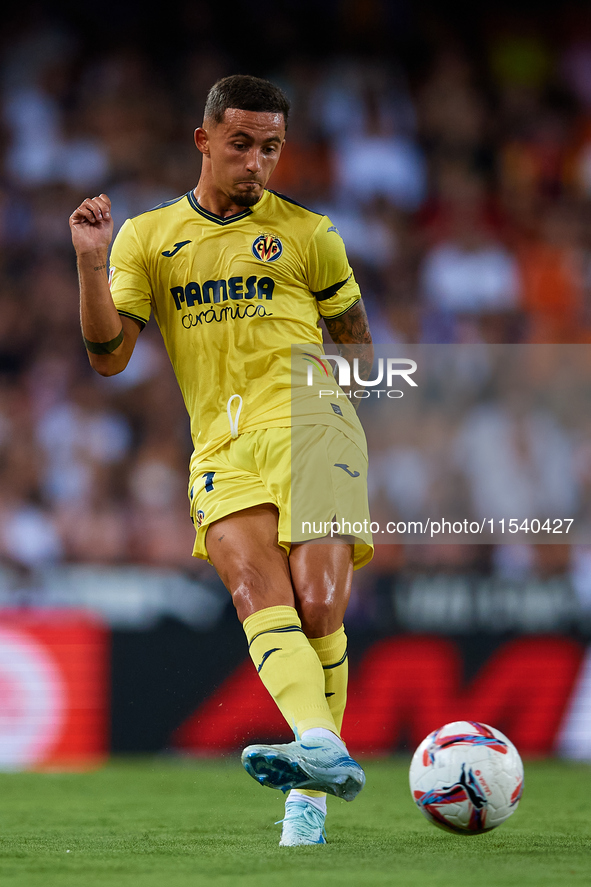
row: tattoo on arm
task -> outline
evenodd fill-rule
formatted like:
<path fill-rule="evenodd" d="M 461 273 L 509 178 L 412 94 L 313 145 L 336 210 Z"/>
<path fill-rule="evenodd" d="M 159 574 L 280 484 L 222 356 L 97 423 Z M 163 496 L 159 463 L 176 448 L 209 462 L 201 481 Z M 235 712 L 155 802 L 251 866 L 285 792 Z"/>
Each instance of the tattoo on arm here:
<path fill-rule="evenodd" d="M 336 345 L 345 344 L 370 345 L 372 341 L 367 315 L 361 298 L 345 313 L 335 318 L 324 318 L 329 334 Z"/>
<path fill-rule="evenodd" d="M 106 269 L 107 265 L 105 264 L 100 264 L 102 265 L 93 266 L 93 270 L 95 271 L 99 271 L 105 269 Z"/>
<path fill-rule="evenodd" d="M 358 362 L 358 374 L 360 379 L 369 380 L 373 363 L 373 351 L 372 340 L 365 308 L 361 299 L 348 310 L 337 318 L 324 318 L 327 329 L 340 354 L 347 358 L 351 366 L 355 357 Z M 353 396 L 351 400 L 356 409 L 359 405 L 360 399 Z M 361 387 L 352 385 L 352 394 Z"/>
<path fill-rule="evenodd" d="M 110 354 L 117 349 L 124 339 L 124 330 L 122 325 L 120 333 L 115 337 L 113 339 L 106 342 L 99 343 L 91 341 L 82 336 L 85 347 L 89 353 L 101 355 Z"/>

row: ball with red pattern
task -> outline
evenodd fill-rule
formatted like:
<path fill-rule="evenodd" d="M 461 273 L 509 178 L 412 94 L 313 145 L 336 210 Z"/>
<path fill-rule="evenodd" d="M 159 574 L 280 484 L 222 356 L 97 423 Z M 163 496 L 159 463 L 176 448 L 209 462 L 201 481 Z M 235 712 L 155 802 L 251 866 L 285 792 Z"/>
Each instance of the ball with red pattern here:
<path fill-rule="evenodd" d="M 457 721 L 445 725 L 429 734 L 415 751 L 410 768 L 410 788 L 413 799 L 424 816 L 435 825 L 453 833 L 464 835 L 482 834 L 495 828 L 506 820 L 515 810 L 522 795 L 524 778 L 522 761 L 516 748 L 502 732 L 485 724 L 465 721 Z"/>

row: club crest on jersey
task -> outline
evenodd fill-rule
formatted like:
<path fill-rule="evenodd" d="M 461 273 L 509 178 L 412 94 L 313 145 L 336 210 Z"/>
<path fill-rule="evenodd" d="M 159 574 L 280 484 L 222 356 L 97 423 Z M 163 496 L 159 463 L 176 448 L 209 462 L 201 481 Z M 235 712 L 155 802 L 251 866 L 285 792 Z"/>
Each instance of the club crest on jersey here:
<path fill-rule="evenodd" d="M 276 261 L 282 254 L 283 250 L 283 246 L 280 240 L 277 236 L 269 234 L 262 234 L 253 241 L 252 250 L 254 256 L 261 261 L 266 262 Z"/>
<path fill-rule="evenodd" d="M 199 509 L 196 514 L 196 518 L 197 526 L 201 527 L 205 518 L 205 514 L 203 510 Z"/>

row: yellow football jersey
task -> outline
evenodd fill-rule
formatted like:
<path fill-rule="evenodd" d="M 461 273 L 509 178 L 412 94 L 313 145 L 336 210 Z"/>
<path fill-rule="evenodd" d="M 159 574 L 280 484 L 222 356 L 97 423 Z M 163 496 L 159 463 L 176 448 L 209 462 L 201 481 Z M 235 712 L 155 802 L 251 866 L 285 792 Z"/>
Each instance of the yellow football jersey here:
<path fill-rule="evenodd" d="M 338 317 L 359 300 L 360 292 L 348 262 L 343 241 L 329 219 L 267 189 L 256 205 L 224 219 L 199 206 L 192 191 L 125 222 L 115 240 L 110 259 L 111 292 L 119 313 L 146 324 L 152 311 L 158 323 L 189 414 L 196 457 L 212 453 L 230 439 L 234 422 L 239 433 L 272 426 L 289 426 L 292 422 L 292 344 L 305 344 L 304 354 L 323 356 L 319 316 Z M 339 425 L 365 449 L 363 434 L 352 405 L 341 395 L 337 410 L 324 398 L 316 398 L 308 422 Z M 236 423 L 237 398 L 228 406 L 234 394 L 242 398 L 240 414 Z M 318 374 L 314 387 L 330 384 Z M 306 420 L 300 408 L 298 424 Z M 303 373 L 308 364 L 301 357 Z"/>

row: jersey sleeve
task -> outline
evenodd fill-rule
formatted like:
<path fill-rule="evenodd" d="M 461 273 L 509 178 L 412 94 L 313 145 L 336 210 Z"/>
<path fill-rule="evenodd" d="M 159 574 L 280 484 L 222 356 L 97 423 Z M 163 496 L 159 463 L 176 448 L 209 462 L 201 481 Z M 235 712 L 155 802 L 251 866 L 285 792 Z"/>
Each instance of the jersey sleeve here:
<path fill-rule="evenodd" d="M 308 285 L 318 304 L 320 314 L 325 317 L 336 317 L 345 312 L 361 298 L 361 294 L 348 261 L 344 243 L 337 229 L 327 216 L 323 216 L 312 237 L 307 250 L 307 271 Z"/>
<path fill-rule="evenodd" d="M 137 321 L 143 328 L 149 319 L 151 311 L 152 291 L 143 256 L 143 252 L 133 221 L 127 220 L 118 233 L 111 250 L 109 278 L 112 298 L 119 314 L 129 317 Z"/>

